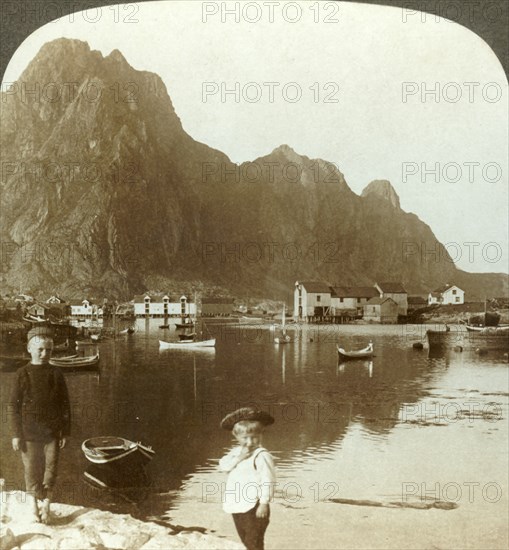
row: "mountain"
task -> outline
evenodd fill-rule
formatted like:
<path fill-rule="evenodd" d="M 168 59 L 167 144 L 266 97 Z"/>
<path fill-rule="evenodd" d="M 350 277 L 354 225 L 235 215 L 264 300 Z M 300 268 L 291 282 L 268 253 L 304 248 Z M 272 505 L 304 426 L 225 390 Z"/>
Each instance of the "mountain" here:
<path fill-rule="evenodd" d="M 283 144 L 265 156 L 237 166 L 223 153 L 194 140 L 184 130 L 163 82 L 158 75 L 133 69 L 117 49 L 105 57 L 79 40 L 59 39 L 45 44 L 23 73 L 13 90 L 2 92 L 0 139 L 2 162 L 0 233 L 3 247 L 1 271 L 3 290 L 25 288 L 73 297 L 105 295 L 124 299 L 147 289 L 223 288 L 233 293 L 286 298 L 296 280 L 317 279 L 345 285 L 367 285 L 379 280 L 400 280 L 413 292 L 425 292 L 445 282 L 456 282 L 474 298 L 483 297 L 488 284 L 490 295 L 507 295 L 507 276 L 500 274 L 468 274 L 457 270 L 444 247 L 437 241 L 431 229 L 416 216 L 401 210 L 396 192 L 388 181 L 371 181 L 360 197 L 351 191 L 339 169 L 323 159 L 311 159 Z M 433 249 L 437 256 L 422 253 Z"/>

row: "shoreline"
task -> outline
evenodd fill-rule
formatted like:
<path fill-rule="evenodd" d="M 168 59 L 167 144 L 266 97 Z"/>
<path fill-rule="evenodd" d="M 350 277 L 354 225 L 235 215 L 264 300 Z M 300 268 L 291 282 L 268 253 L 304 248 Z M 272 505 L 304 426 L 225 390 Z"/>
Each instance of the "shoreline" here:
<path fill-rule="evenodd" d="M 191 548 L 195 550 L 242 550 L 243 546 L 239 543 L 205 531 L 202 527 L 164 526 L 154 522 L 138 520 L 127 514 L 119 514 L 94 508 L 57 503 L 51 503 L 51 521 L 49 525 L 36 522 L 27 502 L 26 495 L 23 491 L 1 491 L 0 546 L 2 550 L 23 550 L 86 549 L 109 548 L 117 550 L 159 550 L 177 548 Z"/>

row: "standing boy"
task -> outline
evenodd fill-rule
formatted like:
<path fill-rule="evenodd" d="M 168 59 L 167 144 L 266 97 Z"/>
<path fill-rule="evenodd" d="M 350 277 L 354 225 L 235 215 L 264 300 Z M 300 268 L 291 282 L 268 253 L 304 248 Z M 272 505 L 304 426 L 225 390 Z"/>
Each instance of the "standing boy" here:
<path fill-rule="evenodd" d="M 70 432 L 70 407 L 67 387 L 61 371 L 49 363 L 53 347 L 53 332 L 48 325 L 32 328 L 28 333 L 27 349 L 31 357 L 31 362 L 18 370 L 12 393 L 11 402 L 13 406 L 12 425 L 13 438 L 12 443 L 14 451 L 20 451 L 24 468 L 26 491 L 32 501 L 32 506 L 36 521 L 48 523 L 49 519 L 53 487 L 56 479 L 59 450 L 65 446 L 66 438 Z M 36 499 L 43 499 L 40 516 Z"/>
<path fill-rule="evenodd" d="M 261 446 L 263 428 L 274 422 L 274 418 L 267 413 L 248 407 L 239 409 L 225 417 L 221 423 L 221 427 L 232 431 L 239 444 L 220 460 L 219 466 L 221 470 L 229 473 L 223 500 L 223 508 L 225 512 L 232 514 L 236 529 L 243 543 L 248 550 L 264 550 L 264 535 L 268 525 L 270 516 L 269 503 L 273 496 L 275 481 L 275 470 L 273 458 L 267 450 Z"/>

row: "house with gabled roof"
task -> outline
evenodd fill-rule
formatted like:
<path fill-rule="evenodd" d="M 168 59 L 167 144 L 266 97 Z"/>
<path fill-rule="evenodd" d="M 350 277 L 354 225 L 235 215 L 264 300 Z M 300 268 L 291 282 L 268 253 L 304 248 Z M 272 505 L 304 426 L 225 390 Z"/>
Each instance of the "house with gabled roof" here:
<path fill-rule="evenodd" d="M 46 318 L 49 312 L 50 308 L 47 304 L 36 302 L 28 307 L 26 311 L 27 314 L 36 317 L 42 318 Z"/>
<path fill-rule="evenodd" d="M 391 298 L 398 306 L 398 314 L 401 315 L 406 316 L 408 311 L 408 294 L 401 282 L 382 282 L 380 283 L 375 283 L 375 287 L 379 293 L 379 298 Z"/>
<path fill-rule="evenodd" d="M 444 284 L 437 288 L 433 291 L 429 293 L 428 300 L 428 304 L 430 305 L 441 304 L 439 305 L 458 304 L 464 304 L 464 296 L 465 292 L 461 289 L 455 285 L 448 284 Z"/>
<path fill-rule="evenodd" d="M 399 306 L 392 298 L 386 297 L 387 298 L 376 296 L 378 297 L 371 298 L 363 307 L 364 310 L 363 317 L 366 321 L 384 324 L 394 324 L 398 322 L 398 316 Z"/>
<path fill-rule="evenodd" d="M 308 321 L 314 317 L 324 317 L 330 315 L 331 299 L 331 289 L 329 285 L 323 282 L 311 281 L 298 282 L 298 280 L 295 284 L 294 297 L 294 319 Z"/>
<path fill-rule="evenodd" d="M 195 316 L 197 311 L 196 307 L 196 303 L 188 301 L 187 297 L 183 295 L 179 298 L 171 297 L 169 293 L 146 293 L 148 294 L 136 295 L 134 298 L 134 310 L 135 316 L 142 317 L 184 317 Z"/>
<path fill-rule="evenodd" d="M 363 315 L 363 307 L 370 299 L 379 295 L 378 291 L 373 287 L 360 286 L 358 287 L 334 286 L 331 289 L 331 311 L 333 316 L 341 315 L 344 313 L 350 313 L 354 315 Z"/>

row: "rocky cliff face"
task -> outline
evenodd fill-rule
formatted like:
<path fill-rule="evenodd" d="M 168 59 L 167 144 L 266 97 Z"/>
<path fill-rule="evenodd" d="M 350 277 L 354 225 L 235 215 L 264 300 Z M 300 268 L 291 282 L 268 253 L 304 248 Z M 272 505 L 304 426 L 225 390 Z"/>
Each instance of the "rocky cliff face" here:
<path fill-rule="evenodd" d="M 143 289 L 167 288 L 176 283 L 201 281 L 207 286 L 219 285 L 237 292 L 284 298 L 296 279 L 321 279 L 334 283 L 364 285 L 379 280 L 401 280 L 410 290 L 423 292 L 446 281 L 456 281 L 460 274 L 429 228 L 414 215 L 400 210 L 398 196 L 388 181 L 371 182 L 360 197 L 350 190 L 342 174 L 332 164 L 320 159 L 310 159 L 285 145 L 252 162 L 235 165 L 222 153 L 195 141 L 184 131 L 162 80 L 155 74 L 134 70 L 117 50 L 105 57 L 78 40 L 59 39 L 45 45 L 25 70 L 15 88 L 1 96 L 2 196 L 0 230 L 2 241 L 2 285 L 5 290 L 18 287 L 57 292 L 69 297 L 95 294 L 126 298 Z M 493 294 L 502 293 L 501 277 L 493 276 Z M 480 284 L 480 276 L 467 277 L 471 290 Z M 434 249 L 438 256 L 434 258 L 422 254 L 422 249 Z"/>

